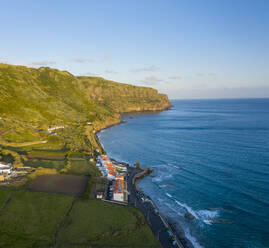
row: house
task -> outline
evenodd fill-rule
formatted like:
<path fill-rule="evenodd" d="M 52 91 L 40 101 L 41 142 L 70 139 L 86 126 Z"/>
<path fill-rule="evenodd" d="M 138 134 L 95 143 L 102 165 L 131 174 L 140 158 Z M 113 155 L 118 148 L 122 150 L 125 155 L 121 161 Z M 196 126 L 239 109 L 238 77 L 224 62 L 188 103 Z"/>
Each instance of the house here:
<path fill-rule="evenodd" d="M 48 127 L 48 132 L 51 133 L 52 133 L 52 131 L 59 129 L 63 129 L 66 127 L 62 126 L 57 126 L 49 128 Z"/>
<path fill-rule="evenodd" d="M 101 155 L 101 159 L 104 161 L 110 161 L 110 159 L 105 155 Z"/>
<path fill-rule="evenodd" d="M 121 171 L 126 172 L 127 170 L 126 166 L 115 165 L 116 169 L 117 169 Z"/>
<path fill-rule="evenodd" d="M 116 176 L 116 173 L 113 171 L 109 171 L 107 176 L 108 180 L 114 180 Z"/>
<path fill-rule="evenodd" d="M 113 200 L 118 201 L 124 201 L 124 177 L 122 176 L 118 176 L 116 177 L 115 178 L 115 184 L 113 186 Z"/>
<path fill-rule="evenodd" d="M 102 192 L 98 192 L 96 196 L 97 199 L 103 199 L 103 193 Z"/>
<path fill-rule="evenodd" d="M 12 165 L 13 164 L 9 163 L 0 162 L 0 174 L 11 174 L 13 167 L 12 169 Z"/>
<path fill-rule="evenodd" d="M 107 166 L 106 169 L 106 171 L 115 171 L 115 168 L 112 166 Z"/>

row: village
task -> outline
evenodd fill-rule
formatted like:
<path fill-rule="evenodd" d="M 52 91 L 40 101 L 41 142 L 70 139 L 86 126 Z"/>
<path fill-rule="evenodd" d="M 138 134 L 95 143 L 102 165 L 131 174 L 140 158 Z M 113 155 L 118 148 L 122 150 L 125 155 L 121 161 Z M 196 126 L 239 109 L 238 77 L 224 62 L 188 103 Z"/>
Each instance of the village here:
<path fill-rule="evenodd" d="M 101 192 L 96 195 L 96 198 L 110 200 L 118 202 L 126 203 L 128 202 L 127 179 L 127 165 L 123 164 L 124 163 L 119 163 L 113 160 L 113 161 L 108 157 L 105 155 L 100 155 L 97 159 L 97 163 L 96 165 L 102 174 L 102 177 L 107 179 L 108 181 L 108 187 L 106 191 L 105 190 L 105 194 Z"/>
<path fill-rule="evenodd" d="M 12 164 L 10 163 L 0 162 L 0 183 L 2 184 L 6 184 L 12 182 L 12 181 L 22 177 L 29 173 L 32 169 L 31 167 L 26 167 L 14 168 Z"/>

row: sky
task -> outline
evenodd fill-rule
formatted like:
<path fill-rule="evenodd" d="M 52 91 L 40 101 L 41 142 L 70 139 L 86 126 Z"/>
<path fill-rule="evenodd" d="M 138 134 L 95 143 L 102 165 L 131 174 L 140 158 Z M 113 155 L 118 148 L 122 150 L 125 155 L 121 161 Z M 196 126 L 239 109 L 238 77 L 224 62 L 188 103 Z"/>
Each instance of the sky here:
<path fill-rule="evenodd" d="M 75 75 L 99 76 L 115 81 L 156 88 L 159 92 L 168 94 L 169 98 L 214 98 L 269 97 L 269 0 L 263 0 L 121 0 L 72 1 L 32 0 L 0 0 L 0 63 L 18 64 L 34 67 L 48 66 L 62 70 L 67 70 Z"/>

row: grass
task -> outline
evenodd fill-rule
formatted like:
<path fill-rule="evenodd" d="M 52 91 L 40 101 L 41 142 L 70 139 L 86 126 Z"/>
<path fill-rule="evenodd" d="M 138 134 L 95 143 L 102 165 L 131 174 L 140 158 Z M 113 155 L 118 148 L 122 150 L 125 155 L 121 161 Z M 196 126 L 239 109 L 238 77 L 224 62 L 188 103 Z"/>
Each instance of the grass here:
<path fill-rule="evenodd" d="M 79 200 L 74 206 L 59 233 L 58 244 L 63 247 L 67 247 L 72 244 L 80 244 L 105 247 L 111 247 L 115 246 L 124 247 L 161 247 L 147 224 L 143 215 L 139 211 L 132 207 L 124 206 L 108 203 L 98 200 Z"/>
<path fill-rule="evenodd" d="M 58 224 L 60 223 L 72 202 L 73 197 L 62 195 L 39 193 L 30 192 L 21 190 L 7 189 L 0 188 L 1 195 L 11 193 L 12 198 L 8 205 L 4 209 L 0 210 L 0 247 L 17 247 L 21 248 L 42 247 L 47 247 L 53 245 L 53 236 Z"/>
<path fill-rule="evenodd" d="M 97 247 L 161 247 L 147 224 L 143 215 L 136 209 L 132 207 L 113 204 L 97 200 L 81 199 L 77 199 L 68 217 L 65 216 L 74 199 L 73 197 L 65 195 L 31 192 L 18 188 L 0 187 L 0 202 L 1 206 L 11 195 L 11 199 L 4 209 L 0 209 L 0 247 L 11 248 L 25 248 L 52 247 L 55 233 L 60 223 L 64 220 L 63 224 L 60 228 L 57 237 L 57 247 Z"/>
<path fill-rule="evenodd" d="M 83 175 L 100 176 L 100 172 L 95 165 L 95 163 L 87 161 L 88 160 L 71 160 L 70 163 L 71 163 L 71 167 L 67 172 L 68 174 Z"/>
<path fill-rule="evenodd" d="M 33 150 L 27 153 L 28 158 L 42 159 L 53 160 L 64 160 L 66 156 L 66 153 L 64 152 L 59 151 L 59 152 L 44 150 Z"/>
<path fill-rule="evenodd" d="M 31 174 L 28 175 L 29 180 L 30 179 L 33 179 L 37 177 L 37 176 L 49 174 L 57 174 L 57 170 L 56 169 L 52 169 L 40 167 L 38 168 L 37 168 L 35 172 Z"/>
<path fill-rule="evenodd" d="M 1 208 L 8 198 L 10 194 L 11 191 L 7 188 L 5 190 L 1 190 L 1 187 L 0 190 L 0 210 Z"/>
<path fill-rule="evenodd" d="M 32 181 L 31 185 L 29 185 L 29 190 L 33 191 L 51 193 L 70 194 L 68 195 L 80 196 L 84 194 L 87 188 L 89 178 L 85 176 L 60 175 L 53 174 L 47 175 L 49 174 L 45 174 L 37 177 Z"/>
<path fill-rule="evenodd" d="M 40 167 L 53 169 L 54 168 L 58 170 L 58 171 L 65 167 L 66 165 L 66 161 L 55 161 L 51 160 L 33 159 L 28 159 L 28 160 L 24 162 L 25 166 L 28 166 L 36 168 Z"/>

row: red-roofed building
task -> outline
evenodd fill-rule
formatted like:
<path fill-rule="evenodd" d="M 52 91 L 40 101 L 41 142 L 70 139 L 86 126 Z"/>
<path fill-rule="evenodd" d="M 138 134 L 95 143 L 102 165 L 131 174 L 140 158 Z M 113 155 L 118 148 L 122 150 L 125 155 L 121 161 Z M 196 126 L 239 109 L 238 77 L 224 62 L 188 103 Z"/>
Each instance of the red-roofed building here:
<path fill-rule="evenodd" d="M 113 200 L 118 201 L 124 201 L 124 177 L 120 176 L 117 176 L 115 179 L 115 184 L 113 186 Z"/>
<path fill-rule="evenodd" d="M 107 178 L 110 180 L 111 180 L 115 179 L 116 175 L 116 172 L 112 171 L 109 171 L 108 174 Z"/>

